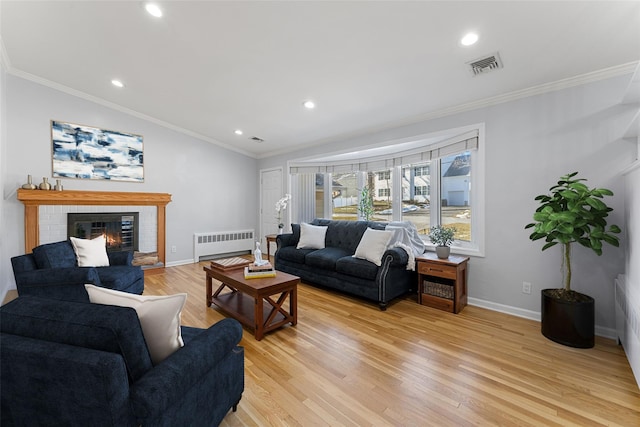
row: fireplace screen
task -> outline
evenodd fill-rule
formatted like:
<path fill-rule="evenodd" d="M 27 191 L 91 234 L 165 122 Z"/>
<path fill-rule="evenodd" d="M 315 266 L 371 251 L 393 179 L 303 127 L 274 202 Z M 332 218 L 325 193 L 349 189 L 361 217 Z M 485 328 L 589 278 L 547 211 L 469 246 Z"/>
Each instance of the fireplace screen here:
<path fill-rule="evenodd" d="M 127 251 L 138 251 L 138 212 L 126 213 L 67 213 L 67 233 L 68 237 L 74 237 L 86 239 L 92 239 L 104 235 L 106 242 L 108 252 Z"/>

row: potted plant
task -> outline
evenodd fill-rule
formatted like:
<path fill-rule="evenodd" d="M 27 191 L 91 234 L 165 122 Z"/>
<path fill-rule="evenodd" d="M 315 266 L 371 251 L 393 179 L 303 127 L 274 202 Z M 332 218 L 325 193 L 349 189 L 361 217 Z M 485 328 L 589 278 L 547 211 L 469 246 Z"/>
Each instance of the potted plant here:
<path fill-rule="evenodd" d="M 558 244 L 562 245 L 562 257 L 564 269 L 564 288 L 542 290 L 542 302 L 541 315 L 543 335 L 552 340 L 565 345 L 580 348 L 589 348 L 594 346 L 595 316 L 595 309 L 593 297 L 571 290 L 571 248 L 573 243 L 577 243 L 594 251 L 597 255 L 601 255 L 603 242 L 619 247 L 619 238 L 614 235 L 622 232 L 618 226 L 612 225 L 607 228 L 606 218 L 613 209 L 607 206 L 602 200 L 604 196 L 612 196 L 613 192 L 607 189 L 599 188 L 590 189 L 583 183 L 586 179 L 576 178 L 578 171 L 560 177 L 558 183 L 551 187 L 549 195 L 540 195 L 535 198 L 540 204 L 533 216 L 534 222 L 526 225 L 524 229 L 533 228 L 533 233 L 529 236 L 532 241 L 544 239 L 546 243 L 542 248 L 543 251 Z"/>
<path fill-rule="evenodd" d="M 432 243 L 436 244 L 436 253 L 439 259 L 447 259 L 450 254 L 450 245 L 453 243 L 456 230 L 454 227 L 450 227 L 442 226 L 438 225 L 438 226 L 431 227 L 428 236 Z"/>
<path fill-rule="evenodd" d="M 278 230 L 279 234 L 282 234 L 284 226 L 283 220 L 282 215 L 283 217 L 283 211 L 286 210 L 288 204 L 291 200 L 291 194 L 285 194 L 285 196 L 276 202 L 275 206 L 276 214 L 276 219 L 278 223 Z"/>

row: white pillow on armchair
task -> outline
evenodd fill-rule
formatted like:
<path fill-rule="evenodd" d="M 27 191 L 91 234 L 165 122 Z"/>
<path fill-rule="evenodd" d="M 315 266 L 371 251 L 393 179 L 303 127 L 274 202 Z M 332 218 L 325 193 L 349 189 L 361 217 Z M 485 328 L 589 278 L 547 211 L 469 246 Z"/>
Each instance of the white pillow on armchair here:
<path fill-rule="evenodd" d="M 98 267 L 109 266 L 109 260 L 106 249 L 106 240 L 104 236 L 100 236 L 91 240 L 72 237 L 70 237 L 71 243 L 74 249 L 79 267 Z"/>

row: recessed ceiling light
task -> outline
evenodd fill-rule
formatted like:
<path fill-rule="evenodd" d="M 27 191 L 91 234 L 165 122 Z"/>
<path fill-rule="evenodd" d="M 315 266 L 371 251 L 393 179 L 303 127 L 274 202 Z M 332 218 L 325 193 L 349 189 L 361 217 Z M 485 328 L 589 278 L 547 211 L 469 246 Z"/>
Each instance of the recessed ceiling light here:
<path fill-rule="evenodd" d="M 155 4 L 151 3 L 147 3 L 145 6 L 146 11 L 153 16 L 158 18 L 162 17 L 163 13 L 159 6 Z"/>
<path fill-rule="evenodd" d="M 303 103 L 303 106 L 308 109 L 314 109 L 315 107 L 315 103 L 313 101 L 309 100 Z"/>
<path fill-rule="evenodd" d="M 243 133 L 243 131 L 239 129 L 238 129 L 233 132 L 237 135 L 242 135 Z"/>
<path fill-rule="evenodd" d="M 465 46 L 469 46 L 475 44 L 478 40 L 478 35 L 474 33 L 468 33 L 461 39 L 460 43 Z"/>
<path fill-rule="evenodd" d="M 122 88 L 124 87 L 124 85 L 120 80 L 114 79 L 111 81 L 112 85 L 113 85 L 117 87 Z"/>

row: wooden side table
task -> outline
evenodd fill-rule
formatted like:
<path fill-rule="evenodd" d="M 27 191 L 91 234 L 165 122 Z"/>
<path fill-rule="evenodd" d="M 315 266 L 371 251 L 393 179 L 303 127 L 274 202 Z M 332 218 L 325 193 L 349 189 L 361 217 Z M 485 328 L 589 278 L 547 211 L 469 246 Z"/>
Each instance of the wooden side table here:
<path fill-rule="evenodd" d="M 438 259 L 435 253 L 427 252 L 416 258 L 418 277 L 418 303 L 425 305 L 458 314 L 467 304 L 467 264 L 470 257 L 451 255 L 446 259 Z"/>
<path fill-rule="evenodd" d="M 270 244 L 273 243 L 271 242 L 276 243 L 277 234 L 269 234 L 265 236 L 265 237 L 267 245 L 267 251 L 268 259 L 270 262 Z"/>

